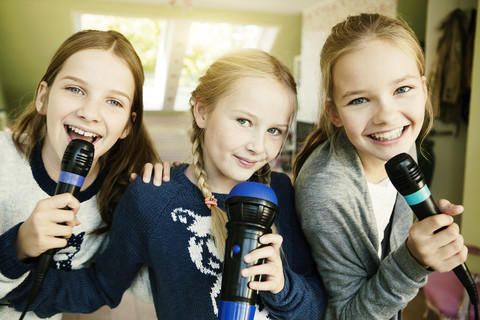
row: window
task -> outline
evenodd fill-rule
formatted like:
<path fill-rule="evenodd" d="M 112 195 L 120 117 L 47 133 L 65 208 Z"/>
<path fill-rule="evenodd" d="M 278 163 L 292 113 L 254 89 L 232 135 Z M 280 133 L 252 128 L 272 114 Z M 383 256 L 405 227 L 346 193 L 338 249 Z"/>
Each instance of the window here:
<path fill-rule="evenodd" d="M 257 48 L 270 52 L 278 31 L 278 27 L 207 22 L 200 22 L 178 19 L 167 19 L 144 17 L 133 17 L 78 13 L 76 17 L 76 30 L 86 29 L 113 30 L 119 31 L 127 37 L 135 48 L 141 59 L 144 67 L 145 75 L 144 96 L 145 110 L 183 111 L 189 109 L 189 99 L 191 91 L 195 88 L 199 77 L 203 75 L 210 64 L 221 55 L 231 50 L 243 48 Z"/>

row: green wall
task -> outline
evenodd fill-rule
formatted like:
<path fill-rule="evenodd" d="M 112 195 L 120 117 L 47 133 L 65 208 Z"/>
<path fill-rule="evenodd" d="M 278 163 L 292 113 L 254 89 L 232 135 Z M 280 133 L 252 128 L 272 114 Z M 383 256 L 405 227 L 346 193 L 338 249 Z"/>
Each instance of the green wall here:
<path fill-rule="evenodd" d="M 179 6 L 173 7 L 142 3 L 115 2 L 104 0 L 0 0 L 0 77 L 7 106 L 10 111 L 17 106 L 26 104 L 32 98 L 38 82 L 42 76 L 52 55 L 57 48 L 68 36 L 74 32 L 73 12 L 83 12 L 113 14 L 122 14 L 138 16 L 154 16 L 162 18 L 187 19 L 193 19 L 199 21 L 214 21 L 247 24 L 260 24 L 280 26 L 280 31 L 272 52 L 291 68 L 294 57 L 300 53 L 301 14 L 271 14 L 248 12 L 193 8 L 185 12 Z"/>
<path fill-rule="evenodd" d="M 477 124 L 480 123 L 480 90 L 472 90 L 470 104 L 469 125 L 467 131 L 467 138 L 464 187 L 463 204 L 465 208 L 464 214 L 462 214 L 462 233 L 466 243 L 480 248 L 480 234 L 479 230 L 480 222 L 480 168 L 479 164 L 480 154 L 480 145 L 479 141 L 480 133 L 480 126 Z M 477 23 L 475 40 L 473 68 L 472 73 L 472 88 L 478 88 L 480 85 L 480 55 L 476 52 L 480 52 L 480 23 Z M 480 273 L 480 255 L 469 255 L 468 265 L 471 272 Z M 477 22 L 480 18 L 477 10 Z M 477 9 L 480 5 L 480 0 L 477 3 Z"/>
<path fill-rule="evenodd" d="M 416 34 L 419 40 L 423 43 L 425 40 L 426 26 L 427 4 L 427 0 L 398 0 L 397 10 L 399 18 L 401 18 L 407 22 Z"/>

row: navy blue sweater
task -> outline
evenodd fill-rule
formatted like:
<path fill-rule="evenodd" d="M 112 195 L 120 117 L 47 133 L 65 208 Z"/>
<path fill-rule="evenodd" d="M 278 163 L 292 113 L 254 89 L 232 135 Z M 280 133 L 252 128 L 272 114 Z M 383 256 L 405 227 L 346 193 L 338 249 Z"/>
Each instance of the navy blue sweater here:
<path fill-rule="evenodd" d="M 209 229 L 211 218 L 200 190 L 184 176 L 185 165 L 172 169 L 170 182 L 162 184 L 160 188 L 137 179 L 131 183 L 116 209 L 108 247 L 89 268 L 69 271 L 50 270 L 40 293 L 31 308 L 40 316 L 49 316 L 60 312 L 91 313 L 103 305 L 114 307 L 118 305 L 124 292 L 129 286 L 144 263 L 149 266 L 149 273 L 156 313 L 159 319 L 217 319 L 223 264 L 212 241 Z M 260 292 L 257 309 L 256 319 L 318 319 L 325 309 L 326 297 L 312 258 L 309 247 L 300 228 L 294 209 L 294 192 L 289 178 L 284 174 L 272 173 L 271 186 L 278 198 L 280 210 L 275 222 L 283 238 L 285 287 L 280 293 Z M 7 297 L 13 306 L 20 310 L 24 307 L 26 295 L 31 284 L 28 279 Z M 223 205 L 227 194 L 215 194 L 219 204 Z"/>

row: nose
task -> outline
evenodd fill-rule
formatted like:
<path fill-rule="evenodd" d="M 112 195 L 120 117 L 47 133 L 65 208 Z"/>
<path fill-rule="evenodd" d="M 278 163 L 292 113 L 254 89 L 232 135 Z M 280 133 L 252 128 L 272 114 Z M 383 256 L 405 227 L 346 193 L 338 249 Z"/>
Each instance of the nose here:
<path fill-rule="evenodd" d="M 375 108 L 373 111 L 373 117 L 372 119 L 375 124 L 381 124 L 390 122 L 391 120 L 395 118 L 397 109 L 394 102 L 388 99 L 379 99 L 375 106 Z"/>
<path fill-rule="evenodd" d="M 98 121 L 100 118 L 100 114 L 101 102 L 96 100 L 92 98 L 83 101 L 81 105 L 77 110 L 77 115 L 81 118 L 82 118 L 86 121 Z"/>
<path fill-rule="evenodd" d="M 264 151 L 265 141 L 265 136 L 259 132 L 255 131 L 256 132 L 253 132 L 246 146 L 247 149 L 253 154 L 258 154 L 263 152 Z"/>

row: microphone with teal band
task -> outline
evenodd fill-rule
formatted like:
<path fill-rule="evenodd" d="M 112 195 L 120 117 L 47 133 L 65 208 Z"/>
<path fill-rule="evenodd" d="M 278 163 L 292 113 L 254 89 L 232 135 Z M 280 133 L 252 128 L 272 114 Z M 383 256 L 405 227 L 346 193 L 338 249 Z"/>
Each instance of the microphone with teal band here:
<path fill-rule="evenodd" d="M 70 193 L 77 198 L 80 190 L 93 162 L 94 152 L 94 147 L 92 143 L 79 139 L 75 139 L 70 141 L 65 150 L 62 160 L 57 186 L 54 194 Z M 43 253 L 39 258 L 33 276 L 33 283 L 28 296 L 26 305 L 22 314 L 20 320 L 24 318 L 29 306 L 34 300 L 38 294 L 48 271 L 52 260 L 57 250 L 58 249 L 50 249 Z M 68 207 L 63 209 L 69 209 Z"/>
<path fill-rule="evenodd" d="M 399 193 L 403 196 L 410 207 L 419 220 L 421 220 L 430 216 L 441 213 L 432 197 L 429 189 L 425 182 L 423 174 L 417 164 L 409 154 L 402 153 L 395 156 L 385 163 L 385 169 L 390 180 Z M 455 274 L 465 288 L 472 304 L 474 307 L 475 319 L 478 319 L 478 301 L 479 301 L 477 289 L 474 280 L 465 263 L 463 263 L 453 269 Z M 446 226 L 434 231 L 436 233 L 446 228 Z"/>

